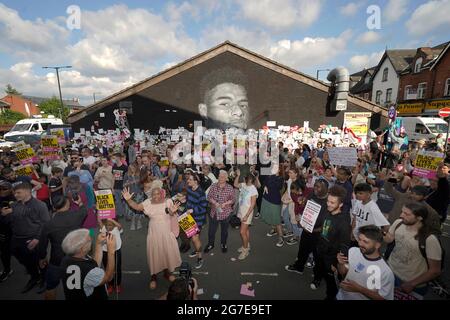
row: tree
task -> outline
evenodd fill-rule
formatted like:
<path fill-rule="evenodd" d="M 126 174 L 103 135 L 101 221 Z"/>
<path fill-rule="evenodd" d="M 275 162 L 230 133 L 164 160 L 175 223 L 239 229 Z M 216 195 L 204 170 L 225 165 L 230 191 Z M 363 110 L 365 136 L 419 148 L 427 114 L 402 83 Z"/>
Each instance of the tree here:
<path fill-rule="evenodd" d="M 5 89 L 5 93 L 8 95 L 22 95 L 22 93 L 21 93 L 14 88 L 9 84 L 8 83 Z"/>
<path fill-rule="evenodd" d="M 6 109 L 2 112 L 0 112 L 1 115 L 0 120 L 0 125 L 7 125 L 14 124 L 18 121 L 27 117 L 23 114 L 19 112 L 8 110 L 10 109 Z"/>
<path fill-rule="evenodd" d="M 50 99 L 44 100 L 39 106 L 40 111 L 43 111 L 48 117 L 48 115 L 52 115 L 56 117 L 60 117 L 61 105 L 60 100 L 54 96 Z M 62 120 L 65 122 L 69 114 L 69 109 L 67 106 L 63 106 L 62 111 Z"/>

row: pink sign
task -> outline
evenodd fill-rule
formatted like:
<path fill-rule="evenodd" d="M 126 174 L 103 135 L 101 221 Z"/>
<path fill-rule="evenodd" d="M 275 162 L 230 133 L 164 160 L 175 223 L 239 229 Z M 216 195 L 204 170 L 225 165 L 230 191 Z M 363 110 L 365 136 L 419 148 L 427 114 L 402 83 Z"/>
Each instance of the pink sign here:
<path fill-rule="evenodd" d="M 436 171 L 419 168 L 414 168 L 414 169 L 412 173 L 413 175 L 418 176 L 423 178 L 432 179 L 436 177 Z"/>
<path fill-rule="evenodd" d="M 100 210 L 98 211 L 98 215 L 99 219 L 115 219 L 116 215 L 116 213 L 115 209 L 110 209 L 112 210 Z"/>

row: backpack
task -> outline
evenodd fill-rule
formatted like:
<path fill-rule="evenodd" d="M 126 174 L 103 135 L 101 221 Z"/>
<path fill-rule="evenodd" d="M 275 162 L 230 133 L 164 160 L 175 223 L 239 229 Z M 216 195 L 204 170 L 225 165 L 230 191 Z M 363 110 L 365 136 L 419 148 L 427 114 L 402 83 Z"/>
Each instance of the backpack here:
<path fill-rule="evenodd" d="M 427 264 L 428 269 L 429 268 L 428 261 L 426 253 L 426 240 L 427 236 L 424 240 L 419 238 L 419 249 L 421 253 Z M 441 248 L 441 271 L 444 270 L 445 255 L 445 251 L 442 245 L 441 240 L 439 236 L 433 233 L 430 233 L 430 235 L 435 235 L 438 241 Z M 384 254 L 384 258 L 386 262 L 387 262 L 395 246 L 395 239 L 394 241 L 388 244 L 386 250 Z M 395 235 L 395 232 L 403 223 L 404 222 L 400 222 L 395 228 L 394 233 Z"/>

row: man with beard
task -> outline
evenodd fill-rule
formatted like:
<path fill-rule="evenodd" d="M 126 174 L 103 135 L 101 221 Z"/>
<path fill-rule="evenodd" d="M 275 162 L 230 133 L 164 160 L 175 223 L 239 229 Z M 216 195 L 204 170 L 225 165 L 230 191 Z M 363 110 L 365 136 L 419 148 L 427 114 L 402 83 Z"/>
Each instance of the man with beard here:
<path fill-rule="evenodd" d="M 346 279 L 340 283 L 340 289 L 337 295 L 337 300 L 393 300 L 394 296 L 394 274 L 383 258 L 380 251 L 383 241 L 383 233 L 381 229 L 374 225 L 368 225 L 358 228 L 358 243 L 359 247 L 354 247 L 349 250 L 347 258 L 343 253 L 338 253 L 337 257 L 339 274 Z"/>

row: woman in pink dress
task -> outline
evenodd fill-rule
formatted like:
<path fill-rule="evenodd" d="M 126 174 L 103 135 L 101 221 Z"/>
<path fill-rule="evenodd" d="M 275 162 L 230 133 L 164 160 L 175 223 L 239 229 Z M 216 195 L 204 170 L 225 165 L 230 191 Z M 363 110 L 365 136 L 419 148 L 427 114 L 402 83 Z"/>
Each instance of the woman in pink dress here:
<path fill-rule="evenodd" d="M 150 219 L 147 238 L 147 259 L 151 275 L 150 289 L 155 289 L 157 284 L 157 274 L 164 270 L 164 274 L 167 279 L 172 282 L 176 278 L 171 274 L 175 269 L 181 265 L 181 258 L 176 238 L 172 230 L 171 223 L 172 217 L 178 212 L 179 204 L 174 205 L 171 199 L 164 199 L 162 188 L 153 188 L 151 191 L 151 199 L 148 199 L 141 203 L 134 202 L 128 188 L 125 188 L 122 193 L 124 198 L 132 209 L 139 211 L 143 211 Z"/>

